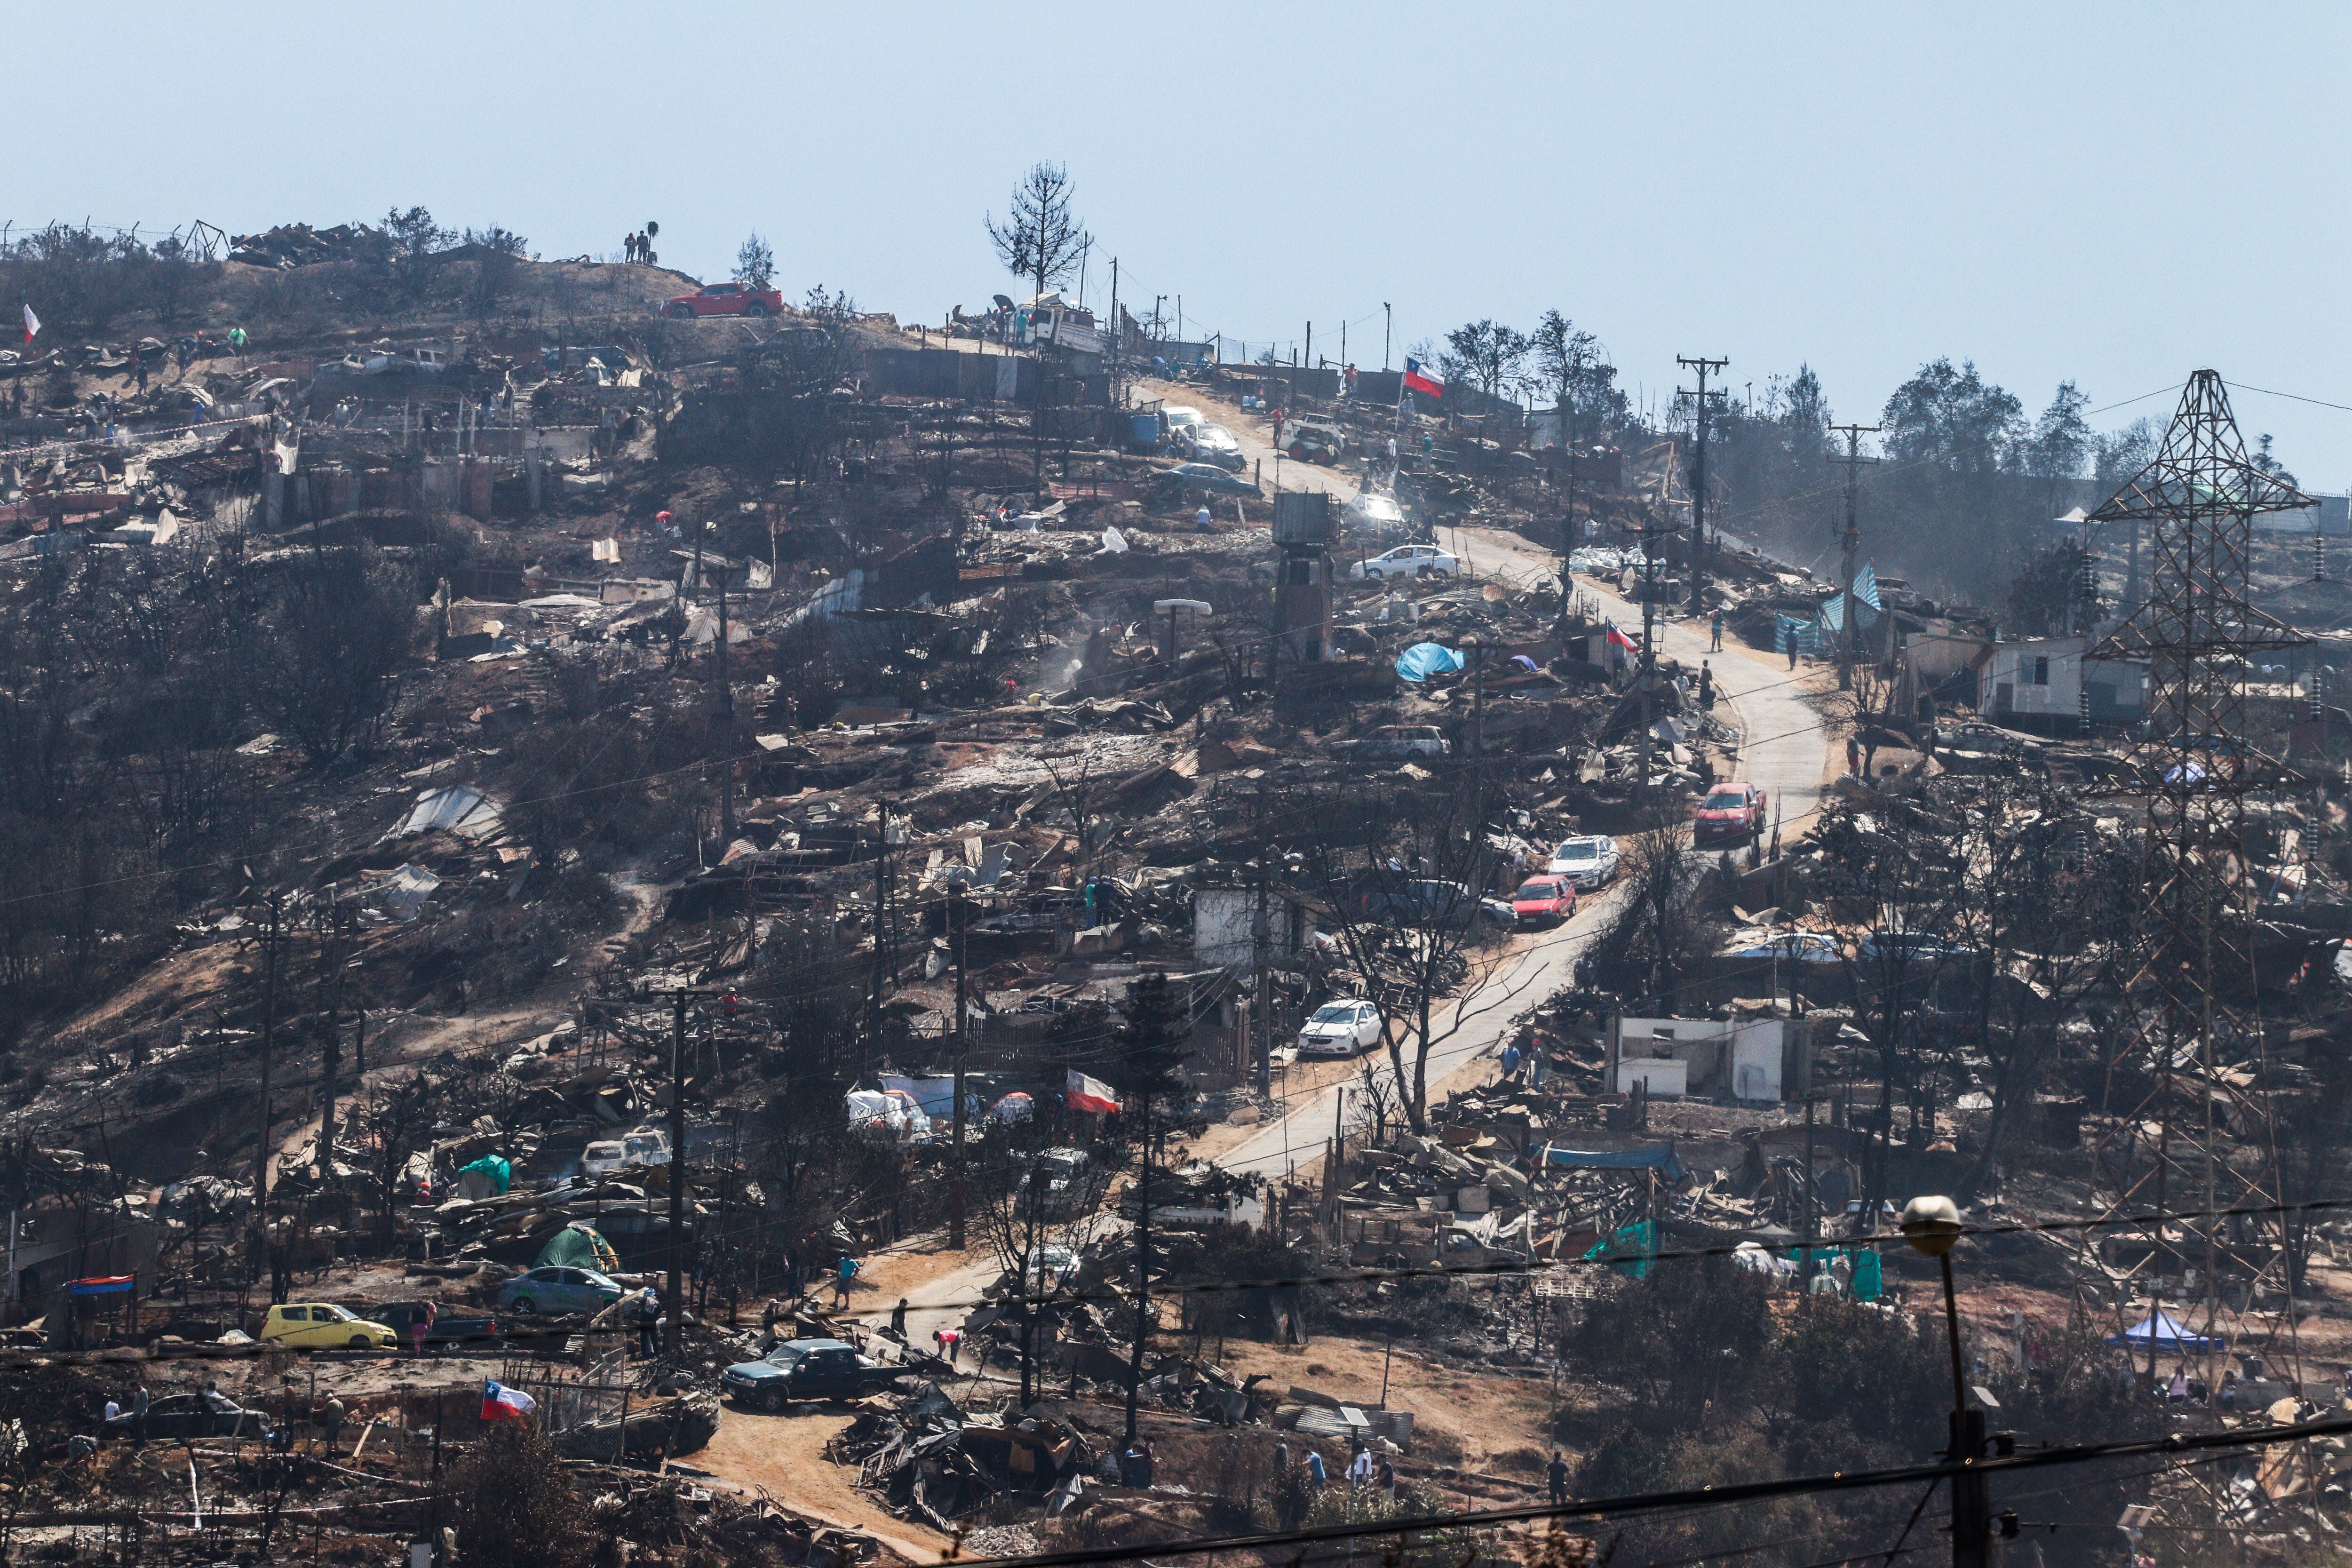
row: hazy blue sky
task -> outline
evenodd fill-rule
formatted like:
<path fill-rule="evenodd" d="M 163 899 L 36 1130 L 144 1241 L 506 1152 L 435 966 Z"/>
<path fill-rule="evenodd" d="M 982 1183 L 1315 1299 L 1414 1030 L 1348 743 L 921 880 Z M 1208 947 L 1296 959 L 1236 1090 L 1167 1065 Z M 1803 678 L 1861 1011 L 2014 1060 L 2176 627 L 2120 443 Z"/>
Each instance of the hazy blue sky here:
<path fill-rule="evenodd" d="M 1009 291 L 980 226 L 1030 161 L 1066 161 L 1097 243 L 1090 300 L 1118 254 L 1129 299 L 1182 293 L 1187 321 L 1254 342 L 1297 339 L 1313 319 L 1318 350 L 1379 363 L 1381 301 L 1394 301 L 1399 346 L 1489 314 L 1524 326 L 1554 306 L 1601 335 L 1632 389 L 1670 389 L 1676 353 L 1728 356 L 1733 389 L 1812 363 L 1842 418 L 1873 419 L 1891 389 L 1927 358 L 1969 357 L 2037 411 L 2066 376 L 2107 405 L 2217 366 L 2233 382 L 2352 405 L 2340 296 L 2346 245 L 2344 68 L 2352 12 L 2342 6 L 1771 6 L 1242 5 L 1188 2 L 1169 6 L 724 5 L 28 5 L 17 12 L 2 217 L 170 226 L 200 216 L 237 233 L 298 218 L 325 225 L 422 202 L 449 225 L 507 224 L 544 257 L 607 250 L 650 216 L 665 262 L 716 278 L 751 228 L 771 238 L 788 292 L 820 281 L 912 321 Z M 2238 412 L 2313 486 L 2352 482 L 2352 414 L 2242 392 Z M 2159 397 L 2096 422 L 2167 411 Z"/>

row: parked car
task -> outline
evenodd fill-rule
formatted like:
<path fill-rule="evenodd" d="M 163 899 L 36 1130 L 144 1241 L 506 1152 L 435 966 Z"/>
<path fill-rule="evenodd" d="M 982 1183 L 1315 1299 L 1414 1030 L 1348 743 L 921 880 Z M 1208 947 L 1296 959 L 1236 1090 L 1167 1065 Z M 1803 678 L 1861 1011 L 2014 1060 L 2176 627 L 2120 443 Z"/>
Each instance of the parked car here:
<path fill-rule="evenodd" d="M 1694 841 L 1700 844 L 1745 841 L 1760 834 L 1766 826 L 1767 797 L 1763 791 L 1742 780 L 1717 784 L 1701 804 L 1694 820 Z"/>
<path fill-rule="evenodd" d="M 664 302 L 663 314 L 680 319 L 719 316 L 765 317 L 782 312 L 784 307 L 781 290 L 753 290 L 739 281 L 708 285 L 694 293 L 669 298 Z"/>
<path fill-rule="evenodd" d="M 496 1340 L 499 1329 L 494 1317 L 464 1315 L 436 1310 L 427 1330 L 427 1346 L 456 1345 L 486 1345 Z M 410 1343 L 414 1323 L 425 1315 L 428 1303 L 419 1300 L 385 1303 L 373 1310 L 376 1320 L 394 1329 L 403 1344 Z"/>
<path fill-rule="evenodd" d="M 1155 473 L 1150 482 L 1162 490 L 1187 491 L 1197 490 L 1256 498 L 1262 494 L 1257 485 L 1245 477 L 1204 462 L 1184 462 Z"/>
<path fill-rule="evenodd" d="M 1734 950 L 1728 956 L 1751 959 L 1774 959 L 1787 963 L 1838 963 L 1843 962 L 1843 950 L 1836 939 L 1819 932 L 1794 931 L 1777 933 L 1762 941 Z"/>
<path fill-rule="evenodd" d="M 314 1302 L 272 1306 L 257 1336 L 262 1342 L 278 1343 L 293 1348 L 390 1348 L 399 1345 L 399 1336 L 385 1323 L 358 1317 L 339 1305 Z"/>
<path fill-rule="evenodd" d="M 1604 836 L 1580 836 L 1566 839 L 1555 847 L 1547 868 L 1548 874 L 1565 878 L 1578 891 L 1594 891 L 1605 886 L 1615 877 L 1620 862 L 1620 851 L 1613 838 Z"/>
<path fill-rule="evenodd" d="M 1323 1005 L 1303 1026 L 1297 1037 L 1297 1053 L 1300 1058 L 1352 1058 L 1379 1042 L 1382 1035 L 1379 1009 L 1369 1002 L 1353 999 L 1339 999 Z"/>
<path fill-rule="evenodd" d="M 1453 746 L 1435 725 L 1383 726 L 1368 737 L 1338 742 L 1333 749 L 1342 754 L 1350 754 L 1370 760 L 1402 760 L 1451 755 Z"/>
<path fill-rule="evenodd" d="M 1105 1179 L 1093 1169 L 1087 1151 L 1059 1146 L 1041 1152 L 1021 1174 L 1017 1200 L 1020 1214 L 1029 1214 L 1031 1183 L 1045 1184 L 1037 1212 L 1042 1218 L 1063 1218 L 1091 1212 L 1099 1199 Z"/>
<path fill-rule="evenodd" d="M 567 1267 L 548 1266 L 535 1268 L 501 1285 L 493 1300 L 499 1310 L 524 1315 L 539 1314 L 593 1313 L 619 1300 L 623 1292 L 619 1284 L 600 1272 Z"/>
<path fill-rule="evenodd" d="M 1172 433 L 1183 431 L 1204 425 L 1206 421 L 1199 409 L 1186 405 L 1166 405 L 1161 410 L 1161 416 L 1169 430 Z"/>
<path fill-rule="evenodd" d="M 854 1347 L 836 1339 L 795 1340 L 780 1345 L 760 1360 L 730 1365 L 722 1373 L 721 1389 L 742 1405 L 772 1412 L 782 1410 L 790 1400 L 865 1397 L 887 1389 L 895 1375 L 890 1370 L 857 1353 Z"/>
<path fill-rule="evenodd" d="M 670 1159 L 667 1133 L 656 1128 L 638 1127 L 620 1139 L 593 1141 L 583 1150 L 583 1170 L 590 1175 L 600 1176 L 614 1174 L 635 1167 L 666 1165 Z"/>
<path fill-rule="evenodd" d="M 1203 423 L 1181 429 L 1176 439 L 1177 447 L 1192 460 L 1208 463 L 1238 473 L 1247 468 L 1247 462 L 1238 438 L 1223 426 Z"/>
<path fill-rule="evenodd" d="M 150 1439 L 164 1441 L 236 1436 L 266 1436 L 268 1424 L 263 1412 L 243 1408 L 226 1395 L 214 1391 L 154 1398 L 145 1418 L 145 1436 Z M 138 1419 L 128 1409 L 104 1423 L 100 1436 L 128 1439 L 138 1435 Z"/>
<path fill-rule="evenodd" d="M 1349 524 L 1381 532 L 1391 532 L 1406 526 L 1402 509 L 1391 497 L 1375 492 L 1361 492 L 1344 502 L 1342 508 L 1343 521 Z"/>
<path fill-rule="evenodd" d="M 1381 581 L 1405 577 L 1450 579 L 1459 574 L 1463 566 L 1458 557 L 1429 545 L 1402 545 L 1368 560 L 1360 560 L 1349 566 L 1349 577 L 1361 581 Z"/>
<path fill-rule="evenodd" d="M 1947 729 L 1939 729 L 1936 734 L 1938 750 L 1952 750 L 2007 756 L 2018 755 L 2024 748 L 2021 736 L 1995 725 L 1979 721 L 1964 721 Z"/>
<path fill-rule="evenodd" d="M 1294 421 L 1283 426 L 1281 445 L 1284 453 L 1295 460 L 1335 464 L 1346 452 L 1346 436 L 1335 426 L 1309 421 Z"/>
<path fill-rule="evenodd" d="M 1519 885 L 1512 900 L 1515 923 L 1521 925 L 1540 925 L 1564 921 L 1573 915 L 1576 903 L 1576 887 L 1567 877 L 1547 874 L 1528 878 Z"/>

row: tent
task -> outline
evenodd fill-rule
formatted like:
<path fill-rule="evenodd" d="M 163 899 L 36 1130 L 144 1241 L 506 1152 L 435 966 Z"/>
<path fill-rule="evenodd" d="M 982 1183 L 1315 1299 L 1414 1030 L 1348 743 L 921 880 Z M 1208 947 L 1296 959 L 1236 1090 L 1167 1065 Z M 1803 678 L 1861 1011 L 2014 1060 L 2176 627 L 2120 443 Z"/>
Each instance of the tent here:
<path fill-rule="evenodd" d="M 1408 648 L 1396 660 L 1395 668 L 1399 676 L 1409 681 L 1422 682 L 1433 675 L 1458 671 L 1465 668 L 1465 660 L 1463 655 L 1433 642 L 1423 642 Z"/>
<path fill-rule="evenodd" d="M 621 1259 L 609 1242 L 596 1229 L 583 1222 L 572 1222 L 551 1237 L 541 1252 L 534 1267 L 569 1267 L 614 1273 L 621 1269 Z"/>
<path fill-rule="evenodd" d="M 2106 1343 L 2145 1352 L 2152 1347 L 2159 1352 L 2177 1353 L 2199 1353 L 2225 1348 L 2225 1338 L 2201 1336 L 2187 1331 L 2176 1319 L 2159 1310 L 2123 1333 L 2106 1336 Z"/>
<path fill-rule="evenodd" d="M 494 1186 L 497 1194 L 502 1195 L 508 1192 L 511 1179 L 511 1163 L 503 1157 L 493 1153 L 485 1155 L 459 1169 L 460 1178 L 476 1173 L 486 1176 Z"/>

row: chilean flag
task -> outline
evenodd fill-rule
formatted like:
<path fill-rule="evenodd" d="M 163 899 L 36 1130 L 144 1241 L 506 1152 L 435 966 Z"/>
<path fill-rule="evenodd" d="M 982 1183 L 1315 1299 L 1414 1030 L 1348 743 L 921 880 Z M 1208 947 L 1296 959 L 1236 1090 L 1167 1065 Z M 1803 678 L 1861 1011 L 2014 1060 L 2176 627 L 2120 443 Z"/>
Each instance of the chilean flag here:
<path fill-rule="evenodd" d="M 520 1390 L 508 1387 L 494 1380 L 486 1380 L 480 1419 L 485 1422 L 527 1418 L 536 1409 L 536 1402 L 532 1397 Z"/>
<path fill-rule="evenodd" d="M 1074 1069 L 1068 1069 L 1066 1077 L 1066 1100 L 1069 1110 L 1102 1114 L 1115 1113 L 1121 1109 L 1117 1093 L 1110 1086 Z"/>
<path fill-rule="evenodd" d="M 1420 394 L 1433 399 L 1442 397 L 1444 390 L 1444 382 L 1441 377 L 1432 372 L 1418 360 L 1407 357 L 1402 384 L 1405 390 Z"/>
<path fill-rule="evenodd" d="M 26 344 L 29 346 L 37 333 L 41 330 L 42 324 L 28 302 L 23 305 L 23 316 Z"/>
<path fill-rule="evenodd" d="M 1631 652 L 1638 651 L 1639 645 L 1624 632 L 1616 627 L 1612 620 L 1605 622 L 1607 643 L 1622 647 Z"/>

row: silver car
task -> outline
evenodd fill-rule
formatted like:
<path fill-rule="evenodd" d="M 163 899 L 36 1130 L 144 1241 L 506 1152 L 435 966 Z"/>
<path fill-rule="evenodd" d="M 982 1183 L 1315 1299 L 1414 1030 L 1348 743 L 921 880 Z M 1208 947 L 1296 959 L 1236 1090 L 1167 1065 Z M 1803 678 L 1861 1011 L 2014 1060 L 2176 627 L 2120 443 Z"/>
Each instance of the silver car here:
<path fill-rule="evenodd" d="M 1565 878 L 1580 892 L 1592 891 L 1605 886 L 1617 875 L 1621 854 L 1613 838 L 1604 836 L 1581 836 L 1563 840 L 1555 849 L 1546 869 L 1549 874 Z"/>

